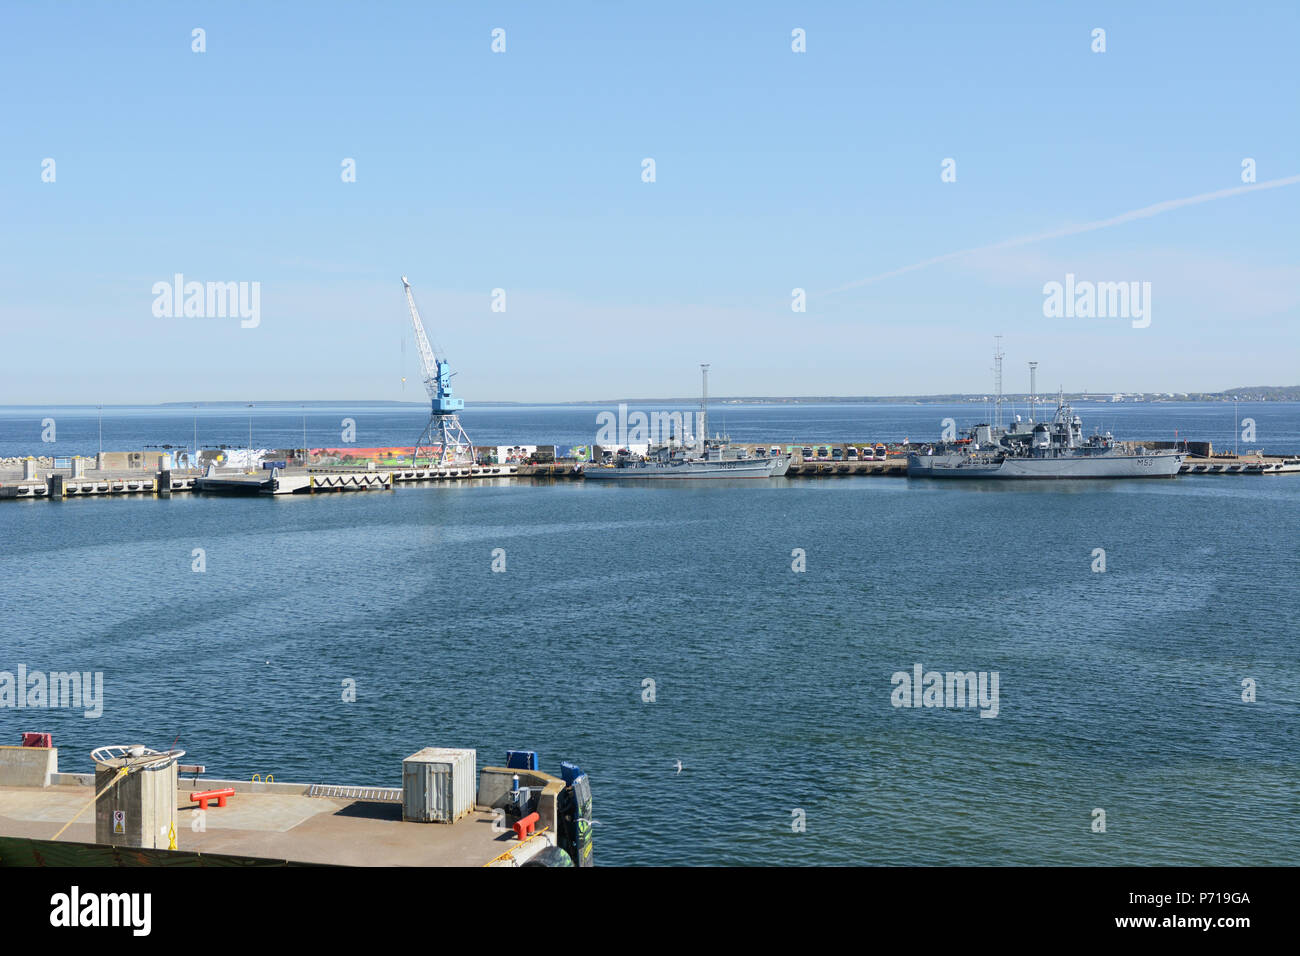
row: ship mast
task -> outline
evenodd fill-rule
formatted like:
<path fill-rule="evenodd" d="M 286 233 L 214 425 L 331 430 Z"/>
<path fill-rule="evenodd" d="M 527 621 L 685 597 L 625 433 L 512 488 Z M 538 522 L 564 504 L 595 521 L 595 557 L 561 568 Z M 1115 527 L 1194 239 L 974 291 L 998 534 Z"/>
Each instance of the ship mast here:
<path fill-rule="evenodd" d="M 1003 354 L 1001 346 L 1002 335 L 997 335 L 995 339 L 995 353 L 994 357 L 995 363 L 995 391 L 996 395 L 994 417 L 994 427 L 1001 427 L 1003 422 L 1002 414 L 1003 394 Z"/>
<path fill-rule="evenodd" d="M 702 390 L 701 413 L 700 427 L 701 435 L 701 446 L 704 447 L 706 443 L 708 430 L 707 425 L 708 403 L 708 375 L 711 364 L 701 363 L 702 377 Z"/>
<path fill-rule="evenodd" d="M 1036 371 L 1038 364 L 1037 360 L 1028 362 L 1030 373 L 1030 394 L 1029 398 L 1030 404 L 1030 423 L 1036 421 Z"/>

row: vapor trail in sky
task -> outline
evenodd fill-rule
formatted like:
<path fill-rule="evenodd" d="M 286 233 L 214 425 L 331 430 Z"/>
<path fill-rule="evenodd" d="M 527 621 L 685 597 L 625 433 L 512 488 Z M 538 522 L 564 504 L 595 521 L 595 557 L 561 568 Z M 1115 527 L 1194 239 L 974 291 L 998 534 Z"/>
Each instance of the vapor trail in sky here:
<path fill-rule="evenodd" d="M 1275 188 L 1300 183 L 1300 174 L 1292 176 L 1165 201 L 1123 213 L 1107 219 L 1064 227 L 1048 232 L 1010 239 L 995 243 L 949 253 L 873 276 L 848 283 L 822 293 L 828 295 L 871 284 L 882 280 L 971 254 L 1029 244 L 1097 230 L 1139 219 L 1148 218 L 1172 210 L 1250 192 Z"/>

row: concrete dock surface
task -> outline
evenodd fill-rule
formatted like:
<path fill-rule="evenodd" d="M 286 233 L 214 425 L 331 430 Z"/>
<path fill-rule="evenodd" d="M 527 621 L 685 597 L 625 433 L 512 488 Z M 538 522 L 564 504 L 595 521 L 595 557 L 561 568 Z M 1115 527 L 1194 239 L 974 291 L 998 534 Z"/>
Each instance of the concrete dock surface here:
<path fill-rule="evenodd" d="M 202 819 L 203 831 L 193 830 L 199 808 L 188 798 L 192 789 L 207 789 L 225 782 L 202 780 L 177 790 L 177 850 L 311 863 L 353 866 L 483 866 L 519 844 L 511 831 L 493 832 L 491 813 L 477 809 L 454 824 L 402 822 L 400 805 L 287 792 L 237 792 L 223 808 L 211 804 Z M 48 787 L 0 786 L 0 836 L 48 840 L 94 798 L 94 786 L 88 784 L 55 784 Z M 93 843 L 96 839 L 93 807 L 83 813 L 60 837 L 58 842 Z"/>

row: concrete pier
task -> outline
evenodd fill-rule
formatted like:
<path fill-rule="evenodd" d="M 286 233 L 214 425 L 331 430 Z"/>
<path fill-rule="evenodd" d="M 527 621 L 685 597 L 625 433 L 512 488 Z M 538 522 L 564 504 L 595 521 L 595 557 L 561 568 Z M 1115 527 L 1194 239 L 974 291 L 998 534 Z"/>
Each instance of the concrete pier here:
<path fill-rule="evenodd" d="M 1180 475 L 1269 475 L 1300 474 L 1300 457 L 1264 456 L 1216 456 L 1211 458 L 1201 458 L 1187 457 L 1180 469 Z"/>
<path fill-rule="evenodd" d="M 207 476 L 195 469 L 155 468 L 138 453 L 103 453 L 103 462 L 145 461 L 144 467 L 87 468 L 83 466 L 59 469 L 35 466 L 34 458 L 0 471 L 0 499 L 32 499 L 63 500 L 76 497 L 147 495 L 165 498 L 184 493 L 272 495 L 394 490 L 397 485 L 498 478 L 511 479 L 582 479 L 581 462 L 567 461 L 473 465 L 411 466 L 361 467 L 366 464 L 294 466 L 269 471 L 249 472 L 225 468 Z M 866 448 L 870 446 L 812 444 L 779 447 L 795 449 L 786 477 L 794 479 L 864 476 L 879 477 L 902 477 L 906 475 L 906 453 L 903 446 L 893 446 L 886 457 L 847 458 L 849 447 Z M 1194 450 L 1206 452 L 1203 456 L 1188 455 L 1179 472 L 1185 476 L 1277 475 L 1300 474 L 1300 455 L 1211 455 L 1208 443 L 1191 443 Z M 764 457 L 757 452 L 780 444 L 732 444 L 756 460 Z M 1171 442 L 1127 442 L 1152 448 L 1173 447 Z M 811 448 L 815 453 L 805 458 L 801 451 Z"/>
<path fill-rule="evenodd" d="M 787 476 L 810 478 L 811 477 L 830 477 L 856 475 L 868 475 L 886 477 L 906 477 L 906 457 L 899 457 L 890 459 L 870 461 L 840 460 L 828 461 L 820 459 L 800 460 L 792 462 L 787 472 Z"/>
<path fill-rule="evenodd" d="M 561 779 L 540 772 L 486 767 L 477 776 L 472 810 L 452 824 L 402 821 L 402 786 L 356 786 L 233 780 L 179 773 L 174 761 L 163 772 L 131 772 L 88 807 L 117 771 L 104 765 L 95 773 L 58 773 L 56 748 L 0 747 L 0 863 L 7 865 L 233 865 L 465 866 L 518 867 L 559 843 Z M 517 774 L 523 784 L 537 788 L 540 821 L 536 833 L 521 840 L 503 821 L 512 777 Z M 234 790 L 224 806 L 200 810 L 191 793 L 222 789 Z"/>
<path fill-rule="evenodd" d="M 56 747 L 25 747 L 0 745 L 0 784 L 8 783 L 14 785 L 28 787 L 49 787 L 53 777 L 57 772 L 58 752 Z"/>

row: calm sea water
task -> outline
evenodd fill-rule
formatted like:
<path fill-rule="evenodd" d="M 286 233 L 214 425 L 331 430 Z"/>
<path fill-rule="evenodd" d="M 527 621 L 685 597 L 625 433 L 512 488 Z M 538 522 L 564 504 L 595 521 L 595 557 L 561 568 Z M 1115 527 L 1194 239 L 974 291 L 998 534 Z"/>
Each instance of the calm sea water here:
<path fill-rule="evenodd" d="M 506 748 L 538 748 L 547 771 L 574 759 L 592 775 L 599 863 L 666 864 L 1228 864 L 1300 862 L 1300 664 L 1296 652 L 1300 477 L 1031 485 L 956 484 L 861 478 L 626 487 L 569 482 L 444 485 L 368 494 L 250 499 L 193 498 L 0 502 L 0 669 L 103 671 L 107 704 L 98 720 L 64 710 L 0 711 L 0 742 L 14 743 L 20 730 L 53 731 L 64 769 L 88 771 L 94 745 L 129 742 L 179 746 L 219 776 L 398 785 L 401 758 L 426 745 L 477 747 L 480 766 L 501 761 Z M 775 421 L 802 439 L 904 437 L 952 410 L 866 406 L 727 410 L 732 436 L 770 439 Z M 891 674 L 924 669 L 999 672 L 999 714 L 891 706 Z M 478 442 L 591 440 L 592 410 L 530 408 L 475 411 L 465 424 Z M 1206 434 L 1224 406 L 1152 406 L 1084 419 L 1121 435 Z M 190 423 L 149 409 L 105 417 L 106 448 L 178 440 Z M 356 411 L 360 443 L 397 443 L 424 424 L 419 411 Z M 1256 406 L 1260 444 L 1300 449 L 1300 417 L 1294 407 Z M 0 454 L 31 450 L 31 423 L 8 410 L 0 419 Z M 276 425 L 266 413 L 267 444 L 293 444 L 291 415 Z M 60 445 L 86 423 L 56 409 Z M 1091 832 L 1094 808 L 1106 810 L 1106 833 Z M 1258 701 L 1242 702 L 1242 680 L 1256 681 Z M 191 571 L 194 548 L 205 549 L 207 572 Z M 506 572 L 491 572 L 495 548 L 505 549 Z M 343 681 L 356 680 L 357 702 L 342 701 Z M 793 549 L 804 549 L 807 570 L 792 572 Z M 1105 548 L 1107 571 L 1093 572 L 1095 548 Z M 792 832 L 793 811 L 804 812 L 807 832 Z M 228 441 L 240 443 L 237 414 Z"/>

